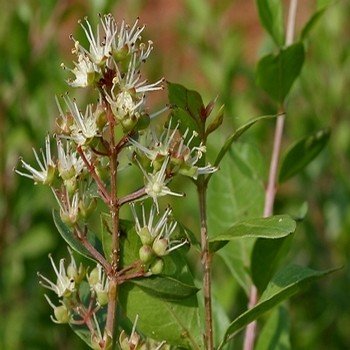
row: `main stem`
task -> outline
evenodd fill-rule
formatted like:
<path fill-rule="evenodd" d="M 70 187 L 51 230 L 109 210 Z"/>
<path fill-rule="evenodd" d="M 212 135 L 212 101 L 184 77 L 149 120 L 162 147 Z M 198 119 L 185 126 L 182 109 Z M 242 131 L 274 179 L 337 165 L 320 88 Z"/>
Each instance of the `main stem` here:
<path fill-rule="evenodd" d="M 115 346 L 115 341 L 114 337 L 116 328 L 116 308 L 118 296 L 118 281 L 117 277 L 120 257 L 119 230 L 119 204 L 117 194 L 117 184 L 118 150 L 116 146 L 114 132 L 114 120 L 110 108 L 108 108 L 110 127 L 111 138 L 110 145 L 110 179 L 111 183 L 110 188 L 110 201 L 109 205 L 112 222 L 112 271 L 110 278 L 108 297 L 107 319 L 106 322 L 105 333 L 112 341 L 112 350 Z"/>
<path fill-rule="evenodd" d="M 275 130 L 273 147 L 270 165 L 268 181 L 265 193 L 264 213 L 264 217 L 272 216 L 276 192 L 277 176 L 281 146 L 286 114 L 283 107 L 277 118 Z M 292 44 L 294 36 L 296 14 L 297 10 L 298 0 L 291 0 L 288 13 L 288 18 L 285 43 L 287 47 Z M 244 350 L 253 350 L 256 333 L 257 324 L 255 320 L 247 326 L 243 346 Z M 251 308 L 255 306 L 258 300 L 258 293 L 257 288 L 253 285 L 250 291 L 248 308 Z"/>
<path fill-rule="evenodd" d="M 203 176 L 198 181 L 197 187 L 199 198 L 200 215 L 201 231 L 201 246 L 202 256 L 201 260 L 203 269 L 203 292 L 204 296 L 205 316 L 205 345 L 207 350 L 213 350 L 213 337 L 212 314 L 211 285 L 211 266 L 212 256 L 209 251 L 208 236 L 207 224 L 206 209 L 206 192 L 207 186 Z"/>

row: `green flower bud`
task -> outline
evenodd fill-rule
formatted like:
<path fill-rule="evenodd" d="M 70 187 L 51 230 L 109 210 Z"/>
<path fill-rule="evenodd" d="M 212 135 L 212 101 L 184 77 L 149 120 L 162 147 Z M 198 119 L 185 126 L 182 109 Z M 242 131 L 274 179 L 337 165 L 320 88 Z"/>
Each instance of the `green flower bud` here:
<path fill-rule="evenodd" d="M 63 222 L 68 226 L 72 227 L 73 226 L 77 223 L 78 219 L 78 214 L 76 213 L 71 213 L 64 211 L 60 210 L 60 217 Z"/>
<path fill-rule="evenodd" d="M 92 201 L 87 202 L 83 200 L 80 200 L 79 205 L 80 213 L 83 218 L 88 218 L 92 213 L 95 209 L 97 205 L 97 200 L 95 197 L 90 200 Z"/>
<path fill-rule="evenodd" d="M 74 194 L 77 188 L 77 182 L 75 177 L 74 177 L 64 180 L 64 186 L 66 187 L 67 191 L 70 196 Z"/>
<path fill-rule="evenodd" d="M 150 269 L 151 273 L 155 275 L 162 273 L 164 266 L 164 261 L 160 258 L 158 258 L 151 264 Z"/>
<path fill-rule="evenodd" d="M 165 238 L 160 238 L 162 239 L 156 239 L 153 244 L 152 248 L 154 252 L 156 255 L 161 257 L 167 254 L 168 242 L 169 241 Z"/>
<path fill-rule="evenodd" d="M 99 283 L 99 269 L 96 267 L 95 267 L 88 276 L 87 279 L 90 286 L 93 286 Z"/>
<path fill-rule="evenodd" d="M 62 305 L 54 307 L 54 315 L 56 319 L 57 323 L 59 323 L 64 324 L 69 323 L 70 318 L 70 314 L 69 311 L 65 305 Z"/>
<path fill-rule="evenodd" d="M 96 294 L 97 300 L 99 305 L 102 306 L 106 305 L 108 302 L 108 292 L 106 291 L 97 291 Z"/>
<path fill-rule="evenodd" d="M 142 114 L 138 119 L 138 120 L 136 124 L 135 129 L 139 131 L 148 128 L 150 124 L 150 119 L 149 115 L 145 114 Z"/>
<path fill-rule="evenodd" d="M 138 233 L 139 236 L 142 243 L 142 244 L 146 245 L 150 245 L 152 244 L 154 239 L 153 238 L 149 231 L 148 227 L 146 226 L 144 226 Z"/>
<path fill-rule="evenodd" d="M 68 267 L 67 270 L 67 276 L 74 279 L 75 283 L 80 283 L 83 279 L 85 277 L 85 273 L 86 271 L 82 264 L 81 263 L 78 270 L 75 265 L 71 263 Z"/>
<path fill-rule="evenodd" d="M 127 115 L 121 120 L 121 124 L 123 128 L 124 133 L 127 133 L 133 130 L 137 122 L 137 120 L 136 116 L 133 116 Z"/>
<path fill-rule="evenodd" d="M 139 250 L 139 255 L 140 259 L 143 263 L 147 263 L 150 262 L 153 256 L 153 251 L 151 247 L 147 245 L 143 245 Z"/>
<path fill-rule="evenodd" d="M 51 185 L 55 178 L 56 167 L 54 166 L 48 165 L 47 170 L 47 175 L 46 179 L 42 182 L 44 185 Z"/>

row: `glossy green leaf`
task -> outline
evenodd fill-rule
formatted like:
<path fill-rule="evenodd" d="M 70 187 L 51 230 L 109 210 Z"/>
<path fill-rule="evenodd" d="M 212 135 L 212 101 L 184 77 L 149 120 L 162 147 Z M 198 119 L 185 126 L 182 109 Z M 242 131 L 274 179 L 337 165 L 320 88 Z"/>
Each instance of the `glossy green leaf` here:
<path fill-rule="evenodd" d="M 256 319 L 269 310 L 288 298 L 306 288 L 308 284 L 321 278 L 337 270 L 338 269 L 333 269 L 322 271 L 317 271 L 296 265 L 290 265 L 279 272 L 269 284 L 256 306 L 248 310 L 239 316 L 230 324 L 222 341 L 218 348 L 218 350 L 222 349 L 222 346 L 227 342 L 240 330 L 248 324 Z"/>
<path fill-rule="evenodd" d="M 274 118 L 276 116 L 270 115 L 267 115 L 258 117 L 252 119 L 242 126 L 240 127 L 236 130 L 227 138 L 218 155 L 214 163 L 215 166 L 218 166 L 225 155 L 231 147 L 234 142 L 238 141 L 242 134 L 246 131 L 257 122 L 262 120 Z"/>
<path fill-rule="evenodd" d="M 119 296 L 121 304 L 124 308 L 129 319 L 133 320 L 139 314 L 138 329 L 145 335 L 153 339 L 161 341 L 166 340 L 169 345 L 180 346 L 190 349 L 200 349 L 201 340 L 201 332 L 197 299 L 195 295 L 177 302 L 173 302 L 165 299 L 153 296 L 138 286 L 131 283 L 126 283 L 121 286 Z"/>
<path fill-rule="evenodd" d="M 196 122 L 200 122 L 200 118 L 205 108 L 202 98 L 199 93 L 193 90 L 190 90 L 179 84 L 172 83 L 167 81 L 168 91 L 168 95 L 169 101 L 171 105 L 182 109 L 188 113 L 190 117 L 196 121 Z"/>
<path fill-rule="evenodd" d="M 272 240 L 270 239 L 260 238 L 255 242 L 252 253 L 250 266 L 251 274 L 253 281 L 255 285 L 259 290 L 260 294 L 263 292 L 273 276 L 280 267 L 281 263 L 286 256 L 289 250 L 292 241 L 293 235 Z"/>
<path fill-rule="evenodd" d="M 174 300 L 183 299 L 195 294 L 199 289 L 193 285 L 188 284 L 180 281 L 172 277 L 166 276 L 152 276 L 147 278 L 141 278 L 132 280 L 131 283 L 135 284 L 148 293 L 153 296 L 167 300 Z"/>
<path fill-rule="evenodd" d="M 283 46 L 284 42 L 284 34 L 283 11 L 283 4 L 281 0 L 256 0 L 260 20 L 263 26 L 267 31 L 278 46 Z"/>
<path fill-rule="evenodd" d="M 256 79 L 257 83 L 263 90 L 267 92 L 270 97 L 281 104 L 282 104 L 285 98 L 288 94 L 294 82 L 301 72 L 305 57 L 304 47 L 302 43 L 297 43 L 280 50 L 278 54 L 270 54 L 264 57 L 258 62 L 256 74 Z"/>
<path fill-rule="evenodd" d="M 275 239 L 284 237 L 295 231 L 296 225 L 295 221 L 287 215 L 278 215 L 265 218 L 251 218 L 240 221 L 236 223 L 223 233 L 214 237 L 209 240 L 209 246 L 211 251 L 215 251 L 219 249 L 229 241 L 239 238 L 249 237 L 252 238 L 260 238 Z"/>
<path fill-rule="evenodd" d="M 328 129 L 318 131 L 316 134 L 306 137 L 298 141 L 287 150 L 286 154 L 283 159 L 281 165 L 279 176 L 279 182 L 281 183 L 287 180 L 299 172 L 307 166 L 322 150 L 326 145 L 329 139 L 330 135 L 330 130 Z"/>
<path fill-rule="evenodd" d="M 59 212 L 57 210 L 53 210 L 53 217 L 55 225 L 62 237 L 67 243 L 70 247 L 80 254 L 94 261 L 95 260 L 84 246 L 80 241 L 74 234 L 70 228 L 61 220 Z M 87 237 L 90 242 L 95 248 L 101 252 L 101 243 L 93 233 L 89 232 Z"/>
<path fill-rule="evenodd" d="M 170 105 L 173 109 L 172 114 L 172 120 L 180 122 L 179 129 L 183 132 L 188 128 L 192 131 L 198 132 L 201 136 L 198 140 L 203 137 L 204 129 L 204 123 L 202 119 L 203 114 L 205 111 L 205 107 L 202 98 L 199 93 L 193 90 L 190 90 L 179 84 L 167 82 L 168 90 L 168 97 Z"/>
<path fill-rule="evenodd" d="M 273 310 L 270 315 L 268 319 L 261 331 L 256 345 L 255 350 L 291 350 L 290 337 L 289 338 L 290 331 L 290 320 L 288 312 L 285 306 L 281 305 Z"/>

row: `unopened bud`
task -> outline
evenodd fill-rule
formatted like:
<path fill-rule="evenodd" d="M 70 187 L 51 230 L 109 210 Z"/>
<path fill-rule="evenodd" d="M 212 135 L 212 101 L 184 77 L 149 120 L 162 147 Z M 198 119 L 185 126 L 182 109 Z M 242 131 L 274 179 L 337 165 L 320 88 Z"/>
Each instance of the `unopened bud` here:
<path fill-rule="evenodd" d="M 153 238 L 147 226 L 144 226 L 138 233 L 139 236 L 141 241 L 144 245 L 151 245 L 153 242 Z"/>
<path fill-rule="evenodd" d="M 143 263 L 147 263 L 150 262 L 153 256 L 153 251 L 151 247 L 147 245 L 143 245 L 139 250 L 139 255 L 140 259 Z"/>
<path fill-rule="evenodd" d="M 160 258 L 158 258 L 151 264 L 150 269 L 151 273 L 155 275 L 162 273 L 164 266 L 164 261 Z"/>
<path fill-rule="evenodd" d="M 97 301 L 100 306 L 103 306 L 107 304 L 108 302 L 108 292 L 106 291 L 97 291 L 96 294 Z"/>
<path fill-rule="evenodd" d="M 156 239 L 153 244 L 152 248 L 154 252 L 156 255 L 161 257 L 167 254 L 168 242 L 169 241 L 165 238 L 160 238 L 162 239 Z"/>
<path fill-rule="evenodd" d="M 70 318 L 70 314 L 69 311 L 65 305 L 62 305 L 54 307 L 54 315 L 56 319 L 57 323 L 59 323 L 64 324 L 69 323 Z"/>
<path fill-rule="evenodd" d="M 98 267 L 95 267 L 91 272 L 87 278 L 89 285 L 92 286 L 97 285 L 95 284 L 99 283 L 99 271 Z"/>

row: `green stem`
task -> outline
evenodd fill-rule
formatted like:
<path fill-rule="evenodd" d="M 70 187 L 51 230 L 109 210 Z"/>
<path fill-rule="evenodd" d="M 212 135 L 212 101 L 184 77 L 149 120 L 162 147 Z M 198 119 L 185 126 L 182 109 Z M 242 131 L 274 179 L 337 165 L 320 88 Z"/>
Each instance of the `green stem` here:
<path fill-rule="evenodd" d="M 202 256 L 201 260 L 203 271 L 203 292 L 204 296 L 205 318 L 205 346 L 207 350 L 213 350 L 213 337 L 212 314 L 211 282 L 211 268 L 212 256 L 209 251 L 208 236 L 207 222 L 206 211 L 206 192 L 207 188 L 204 176 L 201 176 L 198 180 L 197 184 L 197 188 L 199 199 L 200 217 L 201 231 L 201 248 Z"/>

